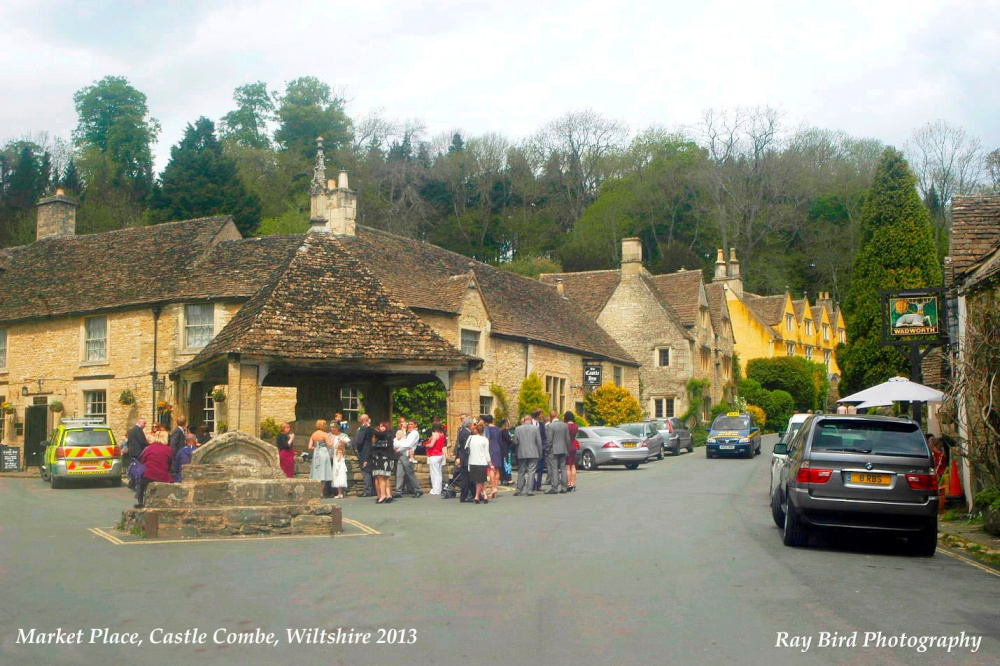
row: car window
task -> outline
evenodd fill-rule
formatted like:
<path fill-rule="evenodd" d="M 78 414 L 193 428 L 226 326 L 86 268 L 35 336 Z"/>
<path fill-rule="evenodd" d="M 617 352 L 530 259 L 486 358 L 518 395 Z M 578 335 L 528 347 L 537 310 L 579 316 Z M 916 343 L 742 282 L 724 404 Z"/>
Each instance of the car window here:
<path fill-rule="evenodd" d="M 113 443 L 110 436 L 110 432 L 106 430 L 85 430 L 81 431 L 75 430 L 66 431 L 64 442 L 64 446 L 97 446 L 110 445 Z"/>
<path fill-rule="evenodd" d="M 891 421 L 838 419 L 838 420 L 821 422 L 812 445 L 813 450 L 824 451 L 837 451 L 853 453 L 869 453 L 875 455 L 929 457 L 929 450 L 922 434 L 915 423 Z"/>
<path fill-rule="evenodd" d="M 631 435 L 631 433 L 625 431 L 620 428 L 602 427 L 592 429 L 597 437 L 622 437 Z"/>
<path fill-rule="evenodd" d="M 669 420 L 675 430 L 685 430 L 687 429 L 684 425 L 679 418 L 671 418 Z"/>
<path fill-rule="evenodd" d="M 623 424 L 618 426 L 617 425 L 617 429 L 622 430 L 630 434 L 637 434 L 636 429 L 637 426 L 630 424 Z"/>
<path fill-rule="evenodd" d="M 583 428 L 579 428 L 577 435 L 577 439 L 588 439 L 592 438 L 592 434 L 587 430 Z"/>
<path fill-rule="evenodd" d="M 732 417 L 728 416 L 718 416 L 712 426 L 712 430 L 745 430 L 749 429 L 750 421 L 749 417 L 745 416 Z"/>

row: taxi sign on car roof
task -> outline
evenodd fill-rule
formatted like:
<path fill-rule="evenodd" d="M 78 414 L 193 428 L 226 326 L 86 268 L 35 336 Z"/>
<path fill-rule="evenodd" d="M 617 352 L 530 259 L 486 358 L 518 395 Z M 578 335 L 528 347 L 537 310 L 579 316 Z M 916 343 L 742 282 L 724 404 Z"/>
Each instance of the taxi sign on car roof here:
<path fill-rule="evenodd" d="M 739 412 L 729 412 L 725 415 L 728 417 L 738 417 L 742 414 Z"/>

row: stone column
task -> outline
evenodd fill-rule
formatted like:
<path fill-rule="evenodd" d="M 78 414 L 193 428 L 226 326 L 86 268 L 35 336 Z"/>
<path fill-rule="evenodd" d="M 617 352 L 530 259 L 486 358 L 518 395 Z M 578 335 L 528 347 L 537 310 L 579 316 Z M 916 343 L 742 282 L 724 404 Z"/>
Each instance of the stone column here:
<path fill-rule="evenodd" d="M 230 360 L 228 364 L 228 379 L 226 407 L 228 421 L 227 426 L 230 431 L 240 430 L 256 437 L 259 436 L 260 420 L 260 367 L 256 364 L 242 362 L 238 360 Z"/>

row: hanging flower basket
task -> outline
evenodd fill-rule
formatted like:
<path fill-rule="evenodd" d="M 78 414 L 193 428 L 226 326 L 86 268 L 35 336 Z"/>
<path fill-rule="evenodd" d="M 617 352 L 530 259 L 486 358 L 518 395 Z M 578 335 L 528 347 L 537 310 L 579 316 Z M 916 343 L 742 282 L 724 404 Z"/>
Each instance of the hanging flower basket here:
<path fill-rule="evenodd" d="M 228 431 L 228 424 L 225 422 L 218 422 L 216 425 L 216 429 L 218 433 L 224 433 Z"/>
<path fill-rule="evenodd" d="M 6 415 L 14 414 L 16 410 L 11 402 L 4 402 L 0 403 L 0 412 Z"/>
<path fill-rule="evenodd" d="M 133 393 L 130 389 L 126 389 L 121 392 L 118 400 L 121 405 L 128 406 L 134 405 L 136 403 L 136 399 Z"/>
<path fill-rule="evenodd" d="M 54 401 L 49 404 L 49 408 L 51 412 L 56 413 L 60 413 L 64 411 L 64 404 L 60 401 Z"/>
<path fill-rule="evenodd" d="M 164 401 L 159 401 L 156 406 L 158 414 L 170 414 L 173 408 L 171 403 Z"/>
<path fill-rule="evenodd" d="M 212 393 L 212 398 L 215 403 L 224 403 L 226 400 L 226 392 L 222 389 L 215 389 Z"/>

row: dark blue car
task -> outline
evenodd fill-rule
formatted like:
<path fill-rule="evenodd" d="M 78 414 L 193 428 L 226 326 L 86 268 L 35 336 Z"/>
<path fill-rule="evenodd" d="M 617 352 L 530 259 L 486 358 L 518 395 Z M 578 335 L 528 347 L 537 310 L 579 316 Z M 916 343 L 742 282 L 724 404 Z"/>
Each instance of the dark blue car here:
<path fill-rule="evenodd" d="M 706 442 L 706 457 L 711 458 L 723 455 L 728 455 L 752 458 L 761 452 L 761 432 L 752 415 L 745 412 L 731 412 L 717 416 L 712 425 Z"/>

